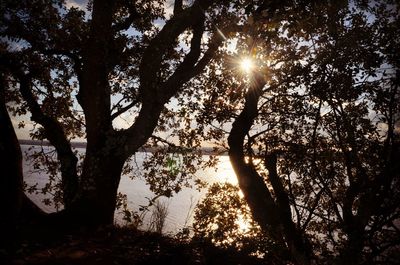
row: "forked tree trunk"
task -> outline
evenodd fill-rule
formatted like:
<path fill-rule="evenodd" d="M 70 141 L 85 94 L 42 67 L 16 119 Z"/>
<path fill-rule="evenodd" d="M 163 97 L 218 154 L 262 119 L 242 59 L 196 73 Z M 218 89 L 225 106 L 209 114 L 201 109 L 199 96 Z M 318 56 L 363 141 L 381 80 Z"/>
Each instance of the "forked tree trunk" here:
<path fill-rule="evenodd" d="M 214 1 L 196 1 L 192 6 L 177 12 L 163 27 L 145 48 L 139 69 L 140 86 L 138 91 L 141 109 L 133 125 L 125 130 L 114 130 L 112 124 L 115 112 L 111 115 L 111 101 L 110 72 L 123 61 L 118 61 L 127 54 L 117 43 L 121 23 L 115 23 L 115 13 L 121 6 L 114 1 L 100 1 L 93 1 L 91 19 L 89 25 L 88 37 L 78 51 L 68 52 L 72 57 L 79 85 L 77 99 L 83 110 L 85 117 L 87 148 L 82 173 L 78 179 L 76 159 L 70 149 L 69 142 L 61 124 L 55 119 L 49 120 L 32 92 L 32 85 L 36 77 L 34 73 L 26 74 L 25 65 L 8 65 L 20 82 L 20 90 L 30 109 L 34 121 L 42 125 L 46 131 L 46 136 L 56 148 L 62 171 L 66 210 L 50 215 L 49 222 L 63 224 L 90 225 L 94 226 L 112 224 L 117 192 L 123 165 L 126 159 L 137 151 L 146 142 L 153 132 L 165 104 L 182 88 L 183 84 L 202 72 L 224 39 L 215 31 L 208 48 L 203 55 L 201 42 L 204 31 L 205 16 L 203 11 L 210 7 Z M 193 29 L 193 37 L 190 43 L 190 49 L 171 76 L 162 82 L 159 77 L 164 68 L 165 55 L 176 42 L 179 36 L 189 29 Z M 132 15 L 127 19 L 129 29 L 131 16 L 141 21 L 140 16 Z"/>
<path fill-rule="evenodd" d="M 261 227 L 264 231 L 270 235 L 285 248 L 285 245 L 290 252 L 294 261 L 298 264 L 311 264 L 311 249 L 307 246 L 305 237 L 296 229 L 291 218 L 290 209 L 285 193 L 276 171 L 276 163 L 272 163 L 274 167 L 268 164 L 269 168 L 269 176 L 275 193 L 275 197 L 273 197 L 264 180 L 257 171 L 253 164 L 246 162 L 244 150 L 244 141 L 254 121 L 258 114 L 257 104 L 262 92 L 262 89 L 265 84 L 263 77 L 254 73 L 254 86 L 250 87 L 246 95 L 244 108 L 233 123 L 228 139 L 230 161 L 238 179 L 239 185 L 250 208 L 254 219 Z"/>

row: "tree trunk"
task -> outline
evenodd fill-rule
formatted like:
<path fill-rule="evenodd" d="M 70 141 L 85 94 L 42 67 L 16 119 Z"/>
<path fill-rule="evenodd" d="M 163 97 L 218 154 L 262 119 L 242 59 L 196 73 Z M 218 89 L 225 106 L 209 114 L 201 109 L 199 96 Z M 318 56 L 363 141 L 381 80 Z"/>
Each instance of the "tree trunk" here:
<path fill-rule="evenodd" d="M 11 246 L 15 238 L 15 231 L 23 200 L 23 190 L 22 186 L 23 182 L 22 159 L 22 155 L 18 140 L 16 135 L 10 118 L 7 111 L 5 101 L 5 90 L 3 77 L 1 78 L 0 91 L 0 167 L 2 171 L 0 181 L 0 232 L 0 248 Z"/>
<path fill-rule="evenodd" d="M 20 230 L 21 226 L 25 224 L 40 220 L 46 214 L 25 195 L 23 189 L 23 179 L 22 156 L 21 149 L 5 104 L 5 92 L 4 79 L 0 75 L 0 166 L 1 171 L 0 184 L 0 250 L 5 250 L 7 254 L 12 254 L 16 249 L 18 243 Z"/>
<path fill-rule="evenodd" d="M 348 231 L 347 234 L 348 237 L 347 242 L 344 246 L 342 250 L 341 248 L 340 254 L 336 262 L 336 264 L 351 265 L 355 264 L 353 265 L 361 264 L 362 260 L 362 252 L 364 244 L 363 243 L 363 236 L 364 232 L 362 230 L 358 230 L 354 229 L 353 231 Z"/>
<path fill-rule="evenodd" d="M 92 226 L 113 225 L 114 214 L 116 203 L 117 192 L 125 159 L 108 154 L 103 154 L 99 152 L 94 153 L 90 152 L 86 154 L 83 170 L 81 177 L 80 189 L 76 198 L 70 208 L 66 212 L 68 220 L 74 225 Z"/>
<path fill-rule="evenodd" d="M 290 212 L 290 208 L 287 197 L 276 171 L 276 162 L 271 164 L 269 158 L 266 164 L 269 170 L 269 177 L 273 187 L 276 199 L 273 197 L 262 177 L 251 162 L 246 162 L 244 150 L 244 144 L 245 138 L 250 130 L 253 123 L 258 114 L 258 101 L 262 93 L 262 89 L 265 84 L 263 77 L 254 73 L 254 86 L 250 87 L 246 95 L 245 105 L 242 111 L 233 123 L 228 139 L 230 161 L 238 179 L 239 185 L 250 208 L 254 219 L 261 227 L 264 231 L 274 238 L 283 248 L 287 247 L 291 254 L 294 261 L 298 264 L 310 264 L 311 256 L 311 250 L 306 245 L 304 237 L 296 228 L 293 223 Z"/>

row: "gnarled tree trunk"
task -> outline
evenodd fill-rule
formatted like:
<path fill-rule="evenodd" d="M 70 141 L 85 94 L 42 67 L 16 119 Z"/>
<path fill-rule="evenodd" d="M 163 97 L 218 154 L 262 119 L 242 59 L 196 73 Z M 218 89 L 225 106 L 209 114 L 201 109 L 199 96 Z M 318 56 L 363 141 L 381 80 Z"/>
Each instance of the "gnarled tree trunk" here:
<path fill-rule="evenodd" d="M 266 184 L 263 178 L 257 171 L 254 165 L 250 162 L 246 161 L 244 150 L 244 144 L 245 138 L 258 114 L 257 106 L 260 95 L 265 84 L 263 77 L 254 73 L 254 86 L 250 87 L 246 95 L 245 105 L 242 111 L 233 123 L 228 139 L 230 161 L 238 179 L 239 185 L 250 208 L 255 221 L 260 225 L 263 230 L 274 238 L 279 243 L 284 247 L 286 246 L 290 252 L 294 261 L 298 264 L 310 264 L 311 260 L 311 250 L 306 242 L 306 238 L 295 226 L 292 220 L 289 203 L 285 192 L 276 170 L 276 157 L 267 157 L 265 163 L 269 173 L 269 177 L 276 196 L 273 197 Z"/>

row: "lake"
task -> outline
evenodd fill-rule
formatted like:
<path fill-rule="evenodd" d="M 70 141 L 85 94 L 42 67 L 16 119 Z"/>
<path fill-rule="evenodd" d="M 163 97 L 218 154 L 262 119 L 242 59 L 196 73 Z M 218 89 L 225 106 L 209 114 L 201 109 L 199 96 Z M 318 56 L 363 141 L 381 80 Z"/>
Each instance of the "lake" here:
<path fill-rule="evenodd" d="M 190 226 L 193 221 L 193 213 L 195 206 L 206 194 L 206 189 L 199 191 L 193 188 L 183 188 L 180 192 L 171 198 L 159 198 L 160 202 L 168 206 L 168 214 L 166 218 L 165 226 L 163 232 L 169 234 L 175 234 L 180 231 L 185 227 Z M 137 178 L 132 179 L 126 175 L 122 175 L 119 187 L 119 192 L 126 194 L 128 201 L 128 206 L 130 210 L 138 211 L 140 205 L 148 205 L 148 198 L 152 198 L 156 195 L 150 191 L 148 186 L 143 179 Z M 236 185 L 237 181 L 232 168 L 228 156 L 220 156 L 217 168 L 197 171 L 196 176 L 209 183 L 222 182 L 230 182 Z M 27 154 L 32 152 L 36 149 L 43 148 L 45 152 L 50 152 L 54 150 L 51 146 L 33 146 L 33 149 L 29 150 L 30 145 L 21 145 L 23 156 L 23 162 L 24 180 L 28 186 L 38 184 L 38 188 L 43 187 L 48 181 L 48 176 L 43 173 L 35 172 L 31 163 L 27 158 Z M 45 198 L 50 198 L 50 195 L 45 195 L 40 193 L 28 194 L 28 196 L 40 207 L 47 212 L 52 212 L 56 211 L 55 207 L 51 205 L 46 205 L 41 201 Z M 124 225 L 123 216 L 121 211 L 116 210 L 115 217 L 115 223 Z M 151 211 L 144 216 L 144 222 L 141 228 L 148 229 L 149 222 L 151 215 Z M 136 163 L 140 166 L 143 161 L 145 153 L 139 152 L 136 157 Z M 85 148 L 76 148 L 80 154 L 85 152 Z"/>

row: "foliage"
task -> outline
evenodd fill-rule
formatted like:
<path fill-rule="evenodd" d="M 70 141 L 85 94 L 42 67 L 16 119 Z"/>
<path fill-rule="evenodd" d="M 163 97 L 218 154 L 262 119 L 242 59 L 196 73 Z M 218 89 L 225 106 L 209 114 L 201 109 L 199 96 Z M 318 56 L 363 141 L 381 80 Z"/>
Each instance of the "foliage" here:
<path fill-rule="evenodd" d="M 209 188 L 204 200 L 199 204 L 197 206 L 195 213 L 194 233 L 197 237 L 207 239 L 218 245 L 230 245 L 240 231 L 239 216 L 243 219 L 248 219 L 248 210 L 239 195 L 239 189 L 231 184 L 227 183 L 222 184 L 216 183 Z"/>
<path fill-rule="evenodd" d="M 209 187 L 206 197 L 196 206 L 193 227 L 195 240 L 199 240 L 202 242 L 209 242 L 221 248 L 233 248 L 248 255 L 262 256 L 272 262 L 273 259 L 282 261 L 284 257 L 276 245 L 260 228 L 254 221 L 251 216 L 250 210 L 240 192 L 239 187 L 229 183 L 215 183 Z"/>
<path fill-rule="evenodd" d="M 143 224 L 143 221 L 144 215 L 132 210 L 128 207 L 128 199 L 126 194 L 122 194 L 121 192 L 118 192 L 116 206 L 116 210 L 120 210 L 122 212 L 123 216 L 123 221 L 125 221 L 125 226 L 132 228 L 137 229 Z"/>
<path fill-rule="evenodd" d="M 78 208 L 91 205 L 92 214 L 85 210 L 69 211 L 88 213 L 86 217 L 91 222 L 110 222 L 115 206 L 118 185 L 122 171 L 128 173 L 130 166 L 123 168 L 124 162 L 134 155 L 140 148 L 163 144 L 144 165 L 144 175 L 154 193 L 169 197 L 180 190 L 196 169 L 193 164 L 199 164 L 199 152 L 187 152 L 200 147 L 201 143 L 195 137 L 181 132 L 187 128 L 187 123 L 182 123 L 187 117 L 176 119 L 175 114 L 180 96 L 190 92 L 183 88 L 187 82 L 201 73 L 213 57 L 224 39 L 224 34 L 236 31 L 235 26 L 242 20 L 236 15 L 243 6 L 243 2 L 197 0 L 192 2 L 176 1 L 172 10 L 166 1 L 89 1 L 87 6 L 77 6 L 69 1 L 55 0 L 39 1 L 3 1 L 1 5 L 0 51 L 1 69 L 5 74 L 6 98 L 10 112 L 15 116 L 29 114 L 35 126 L 30 136 L 36 139 L 47 139 L 55 148 L 60 166 L 61 180 L 59 193 L 66 208 Z M 82 163 L 82 170 L 78 170 L 78 158 L 71 148 L 70 140 L 85 138 L 87 142 L 86 153 Z M 182 154 L 182 170 L 169 170 L 167 164 L 170 151 Z M 96 211 L 107 220 L 93 217 Z"/>
<path fill-rule="evenodd" d="M 38 183 L 31 185 L 27 185 L 25 182 L 25 192 L 31 193 L 40 193 L 46 195 L 51 195 L 43 199 L 43 203 L 46 205 L 54 204 L 54 207 L 58 210 L 63 203 L 62 196 L 62 189 L 60 186 L 60 177 L 58 174 L 59 168 L 59 164 L 57 160 L 55 151 L 45 146 L 41 146 L 39 150 L 34 150 L 33 151 L 34 147 L 30 147 L 25 153 L 25 155 L 31 168 L 29 172 L 30 175 L 43 174 L 47 175 L 49 179 L 47 183 L 42 187 L 38 188 Z"/>
<path fill-rule="evenodd" d="M 124 197 L 116 196 L 121 173 L 133 170 L 124 163 L 143 147 L 154 150 L 143 165 L 143 175 L 156 195 L 170 197 L 187 184 L 202 162 L 200 147 L 206 144 L 229 150 L 244 196 L 254 218 L 268 237 L 253 249 L 268 252 L 275 243 L 280 251 L 290 250 L 288 260 L 308 264 L 312 258 L 317 262 L 355 263 L 392 262 L 400 237 L 397 221 L 400 217 L 399 172 L 399 76 L 400 22 L 398 1 L 221 1 L 197 0 L 189 2 L 175 1 L 173 10 L 169 14 L 165 1 L 89 1 L 86 8 L 69 7 L 63 0 L 23 1 L 6 0 L 0 4 L 0 68 L 4 76 L 7 106 L 13 116 L 29 114 L 36 127 L 30 134 L 35 139 L 48 139 L 55 148 L 59 165 L 41 154 L 36 154 L 37 163 L 47 163 L 52 182 L 61 172 L 61 183 L 45 187 L 47 191 L 54 191 L 58 202 L 62 200 L 68 213 L 77 213 L 75 221 L 97 224 L 110 224 L 116 205 L 124 207 Z M 213 186 L 207 199 L 199 206 L 196 233 L 222 246 L 233 245 L 245 250 L 247 236 L 235 237 L 240 229 L 237 219 L 250 215 L 235 187 L 229 186 Z M 87 139 L 87 149 L 81 168 L 69 141 L 82 137 Z M 244 57 L 256 62 L 252 71 L 242 71 L 237 66 Z M 311 257 L 300 255 L 302 249 L 311 249 Z M 259 234 L 251 229 L 250 238 Z M 216 164 L 212 158 L 206 165 Z"/>
<path fill-rule="evenodd" d="M 273 18 L 267 16 L 255 17 L 247 21 L 248 29 L 237 35 L 237 51 L 222 50 L 215 64 L 210 66 L 208 75 L 202 79 L 207 96 L 199 97 L 202 111 L 188 105 L 188 112 L 196 113 L 196 121 L 205 127 L 199 127 L 199 134 L 206 140 L 214 139 L 217 143 L 224 143 L 229 133 L 230 124 L 242 117 L 252 125 L 248 131 L 244 131 L 245 141 L 242 146 L 228 146 L 242 149 L 245 168 L 253 168 L 264 182 L 275 203 L 279 200 L 280 192 L 272 181 L 272 170 L 276 170 L 284 192 L 290 203 L 291 219 L 297 229 L 308 239 L 319 262 L 345 262 L 394 262 L 393 252 L 398 246 L 398 240 L 399 196 L 398 190 L 395 186 L 399 178 L 399 169 L 397 161 L 399 157 L 399 65 L 395 55 L 398 45 L 399 5 L 393 2 L 378 1 L 363 3 L 352 2 L 348 5 L 339 1 L 326 5 L 313 3 L 289 6 L 283 13 Z M 242 56 L 251 57 L 257 67 L 250 73 L 245 73 L 237 67 Z M 254 119 L 245 112 L 250 103 L 249 98 L 257 99 Z M 261 75 L 264 83 L 258 96 L 257 84 L 251 82 L 256 75 Z M 243 171 L 237 171 L 239 182 Z M 253 191 L 253 196 L 259 196 Z"/>

